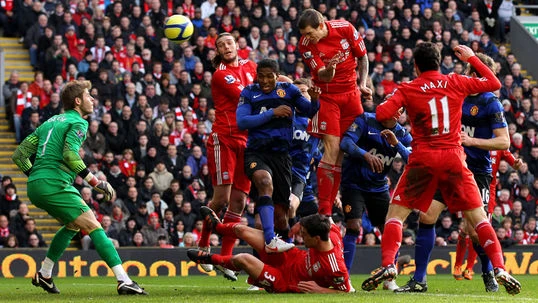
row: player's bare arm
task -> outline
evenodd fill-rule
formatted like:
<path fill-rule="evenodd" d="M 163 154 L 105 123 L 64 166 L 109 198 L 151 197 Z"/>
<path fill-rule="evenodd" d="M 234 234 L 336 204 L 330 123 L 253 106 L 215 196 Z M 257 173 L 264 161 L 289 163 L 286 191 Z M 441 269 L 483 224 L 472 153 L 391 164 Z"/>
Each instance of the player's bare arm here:
<path fill-rule="evenodd" d="M 363 56 L 358 59 L 359 81 L 359 90 L 360 90 L 363 97 L 367 100 L 373 99 L 372 98 L 372 90 L 368 87 L 367 82 L 368 76 L 369 64 L 367 56 Z"/>
<path fill-rule="evenodd" d="M 474 147 L 486 150 L 503 150 L 508 149 L 510 145 L 510 141 L 509 137 L 508 128 L 504 127 L 505 128 L 498 128 L 493 130 L 494 137 L 489 139 L 474 138 L 469 136 L 466 132 L 462 131 L 461 134 L 462 145 L 469 147 Z"/>
<path fill-rule="evenodd" d="M 304 293 L 319 293 L 323 294 L 336 293 L 346 293 L 343 291 L 331 288 L 327 288 L 319 286 L 315 281 L 300 281 L 297 286 L 298 286 L 298 289 Z"/>
<path fill-rule="evenodd" d="M 316 86 L 313 86 L 308 89 L 308 93 L 311 99 L 311 101 L 315 101 L 319 100 L 319 97 L 321 93 L 321 88 L 320 88 Z"/>

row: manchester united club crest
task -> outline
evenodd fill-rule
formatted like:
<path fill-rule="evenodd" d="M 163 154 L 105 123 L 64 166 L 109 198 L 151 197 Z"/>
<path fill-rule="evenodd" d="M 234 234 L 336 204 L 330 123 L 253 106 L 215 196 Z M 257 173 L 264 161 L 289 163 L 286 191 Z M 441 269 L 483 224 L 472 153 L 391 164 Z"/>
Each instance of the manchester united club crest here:
<path fill-rule="evenodd" d="M 252 162 L 250 165 L 250 169 L 254 169 L 257 165 L 257 163 L 256 162 Z"/>
<path fill-rule="evenodd" d="M 345 214 L 346 213 L 350 213 L 352 209 L 351 205 L 346 205 L 344 209 Z"/>
<path fill-rule="evenodd" d="M 350 46 L 348 41 L 346 40 L 348 39 L 342 39 L 340 42 L 343 49 L 346 50 L 350 47 L 348 46 Z"/>
<path fill-rule="evenodd" d="M 282 98 L 286 96 L 286 94 L 285 90 L 281 89 L 278 89 L 276 92 L 278 96 Z"/>
<path fill-rule="evenodd" d="M 474 106 L 470 109 L 470 113 L 472 116 L 476 116 L 478 113 L 478 108 L 476 105 Z"/>

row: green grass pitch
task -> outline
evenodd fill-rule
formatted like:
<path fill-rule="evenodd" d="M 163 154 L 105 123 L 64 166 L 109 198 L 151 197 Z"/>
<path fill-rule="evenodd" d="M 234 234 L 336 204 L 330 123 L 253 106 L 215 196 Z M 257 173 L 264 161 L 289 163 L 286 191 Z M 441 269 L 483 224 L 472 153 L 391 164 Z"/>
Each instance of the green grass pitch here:
<path fill-rule="evenodd" d="M 115 278 L 93 278 L 88 277 L 78 278 L 56 278 L 55 282 L 62 293 L 58 295 L 48 294 L 41 289 L 31 285 L 30 279 L 17 278 L 11 279 L 3 279 L 0 283 L 0 302 L 43 302 L 47 303 L 60 302 L 112 302 L 116 303 L 127 302 L 217 302 L 221 303 L 230 302 L 317 302 L 390 302 L 433 303 L 448 302 L 452 303 L 485 302 L 538 302 L 538 278 L 530 275 L 517 276 L 523 287 L 522 292 L 516 296 L 507 295 L 503 288 L 497 293 L 485 293 L 481 277 L 477 274 L 472 281 L 457 281 L 448 275 L 429 276 L 428 292 L 424 294 L 395 294 L 381 289 L 368 293 L 360 290 L 360 286 L 366 275 L 352 275 L 352 283 L 357 290 L 355 294 L 328 295 L 306 294 L 269 294 L 263 291 L 247 291 L 246 275 L 242 274 L 237 282 L 230 282 L 221 277 L 194 276 L 188 277 L 149 277 L 134 279 L 149 292 L 149 296 L 118 296 L 115 287 Z M 397 281 L 400 286 L 407 281 L 408 276 L 400 276 Z"/>

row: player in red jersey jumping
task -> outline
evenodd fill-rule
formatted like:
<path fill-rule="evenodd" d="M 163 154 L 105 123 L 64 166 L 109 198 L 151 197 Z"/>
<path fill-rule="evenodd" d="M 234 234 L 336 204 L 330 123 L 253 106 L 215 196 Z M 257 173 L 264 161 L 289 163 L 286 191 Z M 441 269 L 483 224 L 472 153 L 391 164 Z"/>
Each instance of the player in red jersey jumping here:
<path fill-rule="evenodd" d="M 331 293 L 354 292 L 344 261 L 342 247 L 342 240 L 340 229 L 333 223 L 330 217 L 317 214 L 304 217 L 300 220 L 300 232 L 308 250 L 302 250 L 295 247 L 285 252 L 277 254 L 266 254 L 263 231 L 236 223 L 223 224 L 211 209 L 203 206 L 200 211 L 205 223 L 210 226 L 218 233 L 224 235 L 235 235 L 246 242 L 258 252 L 260 258 L 244 253 L 232 256 L 226 256 L 207 253 L 206 251 L 192 249 L 187 252 L 190 259 L 200 264 L 213 264 L 236 270 L 244 270 L 249 276 L 248 283 L 264 288 L 267 292 L 282 293 L 288 292 L 299 293 Z"/>
<path fill-rule="evenodd" d="M 237 45 L 234 37 L 228 33 L 223 33 L 218 36 L 216 43 L 217 56 L 212 60 L 217 72 L 213 74 L 211 85 L 213 98 L 216 111 L 216 120 L 213 125 L 212 132 L 207 142 L 207 151 L 208 165 L 214 186 L 214 195 L 209 207 L 218 213 L 228 205 L 224 218 L 225 223 L 239 222 L 246 203 L 247 194 L 250 189 L 250 181 L 244 171 L 244 152 L 247 141 L 247 131 L 238 130 L 236 119 L 236 112 L 240 94 L 244 87 L 252 83 L 256 77 L 256 63 L 246 60 L 240 60 L 237 54 Z M 223 236 L 221 254 L 226 255 L 231 255 L 237 238 L 233 235 Z M 200 249 L 209 249 L 209 236 L 211 231 L 205 224 L 199 244 Z M 228 279 L 233 280 L 237 279 L 232 272 L 223 268 L 217 267 Z M 213 266 L 203 266 L 204 270 L 211 271 Z"/>
<path fill-rule="evenodd" d="M 393 262 L 402 241 L 402 225 L 413 208 L 426 212 L 430 206 L 435 190 L 440 190 L 451 212 L 462 211 L 468 222 L 476 230 L 480 243 L 493 265 L 496 279 L 511 294 L 519 294 L 522 285 L 504 270 L 504 261 L 500 244 L 483 208 L 482 200 L 472 174 L 465 163 L 465 156 L 460 138 L 461 128 L 462 104 L 467 95 L 497 90 L 502 86 L 491 70 L 476 57 L 471 49 L 463 45 L 457 46 L 454 50 L 457 57 L 464 62 L 469 62 L 483 78 L 471 78 L 454 74 L 444 75 L 439 72 L 441 56 L 438 48 L 432 43 L 420 43 L 414 51 L 415 67 L 418 78 L 408 83 L 400 84 L 397 90 L 387 97 L 386 101 L 377 107 L 376 117 L 380 122 L 389 119 L 402 107 L 406 108 L 413 132 L 412 152 L 407 166 L 397 185 L 389 208 L 381 245 L 382 251 L 382 267 L 378 269 L 362 283 L 362 289 L 369 291 L 375 289 L 382 281 L 395 278 L 398 274 Z"/>
<path fill-rule="evenodd" d="M 363 113 L 360 96 L 361 92 L 365 98 L 371 98 L 372 93 L 366 84 L 368 73 L 368 60 L 366 54 L 366 48 L 361 36 L 351 23 L 342 20 L 324 21 L 322 14 L 312 9 L 306 9 L 299 19 L 298 25 L 302 36 L 299 43 L 299 49 L 305 62 L 310 68 L 315 85 L 321 88 L 322 92 L 320 96 L 320 109 L 309 125 L 309 131 L 314 135 L 321 137 L 324 147 L 324 153 L 317 170 L 318 184 L 319 214 L 330 215 L 332 211 L 332 206 L 338 192 L 341 178 L 341 165 L 343 158 L 343 153 L 340 149 L 340 138 L 357 116 Z M 357 88 L 357 57 L 359 70 L 359 84 Z"/>

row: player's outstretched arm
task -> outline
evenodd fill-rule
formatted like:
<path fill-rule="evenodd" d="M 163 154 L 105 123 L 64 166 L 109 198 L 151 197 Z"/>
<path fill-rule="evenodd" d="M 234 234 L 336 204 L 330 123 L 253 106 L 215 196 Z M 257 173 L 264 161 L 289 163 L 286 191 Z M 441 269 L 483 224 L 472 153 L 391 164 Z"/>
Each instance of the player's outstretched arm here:
<path fill-rule="evenodd" d="M 455 46 L 454 51 L 457 57 L 464 62 L 469 62 L 483 78 L 461 78 L 468 80 L 463 83 L 467 85 L 468 94 L 474 94 L 478 93 L 495 91 L 501 88 L 501 83 L 492 71 L 478 58 L 470 48 L 464 45 L 460 45 L 456 47 Z"/>
<path fill-rule="evenodd" d="M 29 158 L 36 153 L 38 145 L 38 136 L 32 133 L 18 146 L 16 150 L 12 156 L 12 161 L 18 166 L 20 170 L 28 176 L 30 175 L 32 168 L 32 164 Z"/>

